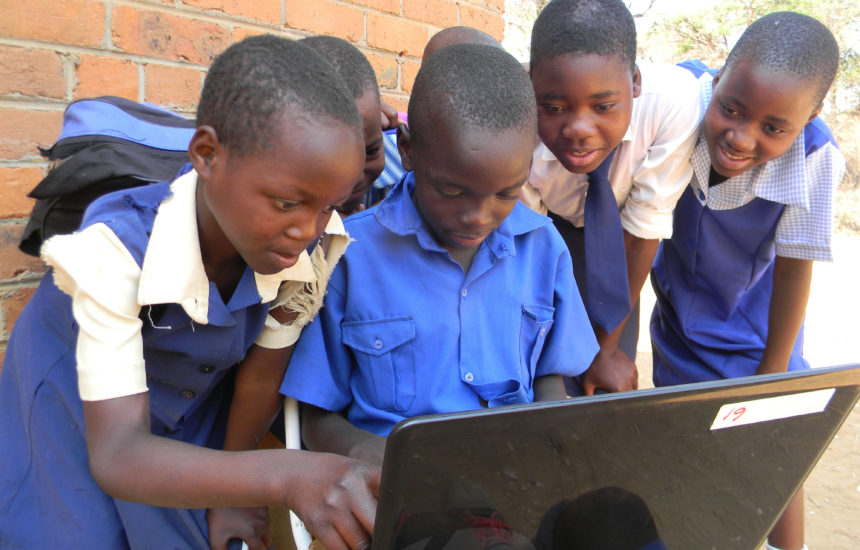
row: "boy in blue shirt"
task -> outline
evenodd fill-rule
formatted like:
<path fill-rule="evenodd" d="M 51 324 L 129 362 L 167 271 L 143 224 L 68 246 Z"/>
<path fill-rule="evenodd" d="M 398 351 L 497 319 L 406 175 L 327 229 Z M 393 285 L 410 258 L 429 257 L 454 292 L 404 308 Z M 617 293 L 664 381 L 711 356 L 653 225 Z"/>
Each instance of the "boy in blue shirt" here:
<path fill-rule="evenodd" d="M 402 125 L 399 143 L 404 166 L 413 171 L 377 206 L 346 221 L 353 242 L 334 272 L 321 314 L 302 333 L 280 391 L 305 403 L 302 432 L 308 448 L 336 452 L 381 464 L 385 437 L 398 421 L 417 415 L 465 410 L 564 397 L 561 375 L 574 376 L 587 368 L 597 348 L 573 280 L 570 255 L 550 221 L 518 203 L 519 190 L 527 177 L 535 131 L 535 99 L 526 73 L 514 58 L 496 47 L 462 43 L 441 49 L 426 61 L 417 76 L 409 107 L 409 129 Z"/>
<path fill-rule="evenodd" d="M 586 395 L 599 388 L 615 392 L 636 388 L 638 378 L 634 362 L 638 335 L 638 299 L 660 239 L 671 236 L 672 209 L 693 172 L 688 162 L 701 115 L 695 77 L 675 65 L 636 64 L 636 29 L 631 13 L 621 0 L 553 0 L 540 12 L 532 31 L 530 70 L 538 105 L 538 126 L 541 142 L 535 151 L 528 183 L 524 186 L 522 200 L 532 208 L 551 217 L 570 248 L 577 282 L 602 350 L 580 381 Z M 571 385 L 572 394 L 580 391 Z"/>
<path fill-rule="evenodd" d="M 206 507 L 278 505 L 293 508 L 329 548 L 363 547 L 372 529 L 378 471 L 357 461 L 296 451 L 221 452 L 235 365 L 261 333 L 276 329 L 269 324 L 270 303 L 285 285 L 301 288 L 315 276 L 306 250 L 315 242 L 360 176 L 364 156 L 359 115 L 341 81 L 319 56 L 306 47 L 272 36 L 257 36 L 232 46 L 217 58 L 206 77 L 189 152 L 193 169 L 173 181 L 110 193 L 90 205 L 79 232 L 47 240 L 41 254 L 51 268 L 15 324 L 0 377 L 0 447 L 5 451 L 0 476 L 0 548 L 207 548 Z"/>
<path fill-rule="evenodd" d="M 838 45 L 827 28 L 811 17 L 791 12 L 777 12 L 755 21 L 744 33 L 715 77 L 705 72 L 701 79 L 702 102 L 707 109 L 692 160 L 694 174 L 675 211 L 673 238 L 662 242 L 650 276 L 657 298 L 651 325 L 655 385 L 661 386 L 810 368 L 802 356 L 801 330 L 808 297 L 814 260 L 831 261 L 832 196 L 844 172 L 844 162 L 825 124 L 816 118 L 839 65 Z M 803 548 L 803 497 L 800 491 L 771 532 L 768 547 L 789 550 Z"/>

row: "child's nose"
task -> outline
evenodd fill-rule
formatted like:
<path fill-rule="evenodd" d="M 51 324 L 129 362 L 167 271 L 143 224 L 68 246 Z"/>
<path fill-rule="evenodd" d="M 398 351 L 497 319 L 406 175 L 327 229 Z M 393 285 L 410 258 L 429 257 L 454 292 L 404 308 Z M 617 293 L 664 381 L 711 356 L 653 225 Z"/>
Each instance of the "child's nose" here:
<path fill-rule="evenodd" d="M 464 224 L 471 227 L 480 228 L 490 224 L 493 216 L 490 201 L 481 201 L 465 212 L 462 218 Z"/>
<path fill-rule="evenodd" d="M 737 151 L 746 152 L 753 150 L 756 142 L 752 129 L 749 125 L 738 125 L 730 130 L 727 135 L 727 140 L 730 146 Z"/>
<path fill-rule="evenodd" d="M 293 219 L 289 226 L 285 229 L 285 234 L 292 239 L 300 241 L 310 242 L 316 239 L 324 225 L 320 225 L 319 221 L 316 216 L 308 215 L 303 215 Z"/>
<path fill-rule="evenodd" d="M 588 116 L 569 115 L 566 119 L 562 127 L 562 136 L 567 139 L 574 140 L 590 136 L 594 133 L 594 125 L 592 120 Z"/>

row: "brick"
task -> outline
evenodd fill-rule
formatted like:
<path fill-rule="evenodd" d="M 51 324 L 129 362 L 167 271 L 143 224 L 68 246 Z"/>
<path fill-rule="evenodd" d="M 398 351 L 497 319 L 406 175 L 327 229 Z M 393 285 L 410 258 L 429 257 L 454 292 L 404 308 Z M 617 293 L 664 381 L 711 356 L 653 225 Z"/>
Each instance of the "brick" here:
<path fill-rule="evenodd" d="M 25 254 L 19 250 L 18 244 L 24 228 L 24 223 L 19 224 L 0 224 L 0 281 L 14 279 L 44 272 L 46 267 L 40 259 Z"/>
<path fill-rule="evenodd" d="M 357 8 L 333 2 L 329 0 L 284 0 L 286 21 L 287 27 L 308 31 L 322 35 L 334 35 L 355 43 L 364 37 L 364 13 Z"/>
<path fill-rule="evenodd" d="M 0 35 L 33 40 L 39 40 L 57 44 L 97 47 L 102 45 L 105 29 L 105 7 L 103 2 L 94 0 L 3 0 L 0 4 Z"/>
<path fill-rule="evenodd" d="M 27 49 L 0 45 L 0 95 L 19 95 L 27 97 L 39 97 L 59 99 L 66 99 L 66 85 L 63 70 L 63 60 L 61 55 L 56 52 L 49 50 Z"/>
<path fill-rule="evenodd" d="M 420 63 L 408 60 L 404 60 L 401 65 L 401 79 L 400 86 L 402 91 L 411 94 L 415 78 L 420 67 Z"/>
<path fill-rule="evenodd" d="M 425 45 L 429 38 L 429 28 L 422 24 L 396 17 L 375 13 L 367 13 L 367 40 L 368 46 L 404 55 L 421 56 Z"/>
<path fill-rule="evenodd" d="M 43 177 L 42 167 L 32 166 L 30 167 L 0 167 L 0 219 L 23 218 L 28 216 L 35 201 L 27 196 L 27 195 Z"/>
<path fill-rule="evenodd" d="M 234 27 L 232 31 L 232 39 L 233 43 L 237 43 L 249 37 L 254 36 L 262 35 L 268 32 L 257 28 L 247 27 Z"/>
<path fill-rule="evenodd" d="M 398 67 L 397 58 L 391 55 L 385 55 L 364 51 L 364 53 L 376 73 L 377 82 L 381 88 L 396 89 L 398 82 Z"/>
<path fill-rule="evenodd" d="M 196 107 L 202 89 L 203 71 L 179 67 L 149 64 L 144 67 L 145 81 L 145 101 L 164 106 L 172 106 L 189 109 Z"/>
<path fill-rule="evenodd" d="M 406 18 L 431 24 L 442 28 L 454 26 L 458 25 L 459 15 L 459 10 L 456 2 L 451 0 L 437 0 L 433 2 L 429 2 L 425 0 L 404 0 L 404 15 Z"/>
<path fill-rule="evenodd" d="M 118 6 L 113 10 L 112 25 L 112 36 L 114 44 L 120 49 L 125 52 L 174 61 L 186 61 L 197 64 L 208 65 L 224 50 L 231 44 L 231 34 L 228 28 L 216 24 L 155 11 L 140 10 L 131 6 Z"/>
<path fill-rule="evenodd" d="M 111 95 L 123 97 L 135 101 L 139 99 L 139 82 L 138 67 L 135 62 L 123 59 L 92 55 L 80 55 L 75 71 L 77 82 L 73 95 L 75 99 L 105 95 Z"/>
<path fill-rule="evenodd" d="M 0 108 L 0 159 L 9 160 L 34 159 L 41 159 L 37 146 L 48 147 L 56 140 L 59 135 L 62 123 L 62 111 L 45 111 L 24 109 Z"/>
<path fill-rule="evenodd" d="M 401 13 L 401 4 L 400 0 L 352 0 L 357 4 L 393 14 L 398 15 Z"/>
<path fill-rule="evenodd" d="M 409 96 L 403 94 L 399 94 L 391 92 L 382 91 L 382 100 L 393 107 L 399 112 L 406 113 L 408 109 L 408 104 Z"/>
<path fill-rule="evenodd" d="M 14 324 L 24 307 L 30 299 L 35 291 L 36 287 L 35 285 L 31 287 L 25 287 L 6 292 L 0 295 L 0 307 L 2 307 L 2 311 L 6 335 L 10 335 Z"/>
<path fill-rule="evenodd" d="M 255 20 L 267 23 L 280 24 L 281 20 L 281 16 L 280 1 L 276 0 L 183 0 L 184 5 L 206 10 L 214 10 L 219 11 L 225 14 L 237 16 Z"/>
<path fill-rule="evenodd" d="M 504 32 L 505 24 L 502 16 L 477 7 L 461 4 L 460 7 L 460 25 L 473 27 L 488 33 L 501 42 L 504 37 Z"/>
<path fill-rule="evenodd" d="M 467 4 L 478 7 L 483 8 L 501 15 L 505 14 L 505 0 L 467 0 L 460 3 L 463 4 Z"/>

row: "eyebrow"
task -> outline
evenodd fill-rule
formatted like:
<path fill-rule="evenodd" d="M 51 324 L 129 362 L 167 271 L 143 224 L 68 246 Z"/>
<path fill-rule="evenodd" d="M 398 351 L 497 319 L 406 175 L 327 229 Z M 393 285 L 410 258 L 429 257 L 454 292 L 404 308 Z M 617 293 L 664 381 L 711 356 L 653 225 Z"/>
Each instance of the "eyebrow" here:
<path fill-rule="evenodd" d="M 365 146 L 365 149 L 370 149 L 370 148 L 380 144 L 383 142 L 383 138 L 379 137 L 371 142 Z"/>
<path fill-rule="evenodd" d="M 620 90 L 607 90 L 595 93 L 588 96 L 589 99 L 603 99 L 621 94 Z M 549 92 L 536 96 L 538 100 L 542 100 L 565 99 L 565 94 L 553 92 Z"/>

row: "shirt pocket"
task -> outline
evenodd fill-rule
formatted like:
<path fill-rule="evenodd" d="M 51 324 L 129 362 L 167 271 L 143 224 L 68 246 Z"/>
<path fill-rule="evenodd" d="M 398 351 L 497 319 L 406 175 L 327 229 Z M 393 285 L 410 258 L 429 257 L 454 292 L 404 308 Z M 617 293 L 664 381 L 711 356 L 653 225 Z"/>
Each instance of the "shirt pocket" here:
<path fill-rule="evenodd" d="M 387 319 L 364 321 L 343 321 L 342 326 L 342 343 L 352 350 L 358 367 L 360 384 L 356 390 L 375 398 L 374 406 L 382 410 L 405 412 L 410 408 L 416 396 L 416 375 L 414 351 L 415 325 L 414 320 L 408 316 Z"/>
<path fill-rule="evenodd" d="M 531 389 L 533 380 L 546 339 L 553 324 L 555 308 L 551 306 L 537 305 L 522 305 L 522 316 L 520 332 L 521 366 L 523 370 L 522 377 L 523 382 Z"/>

